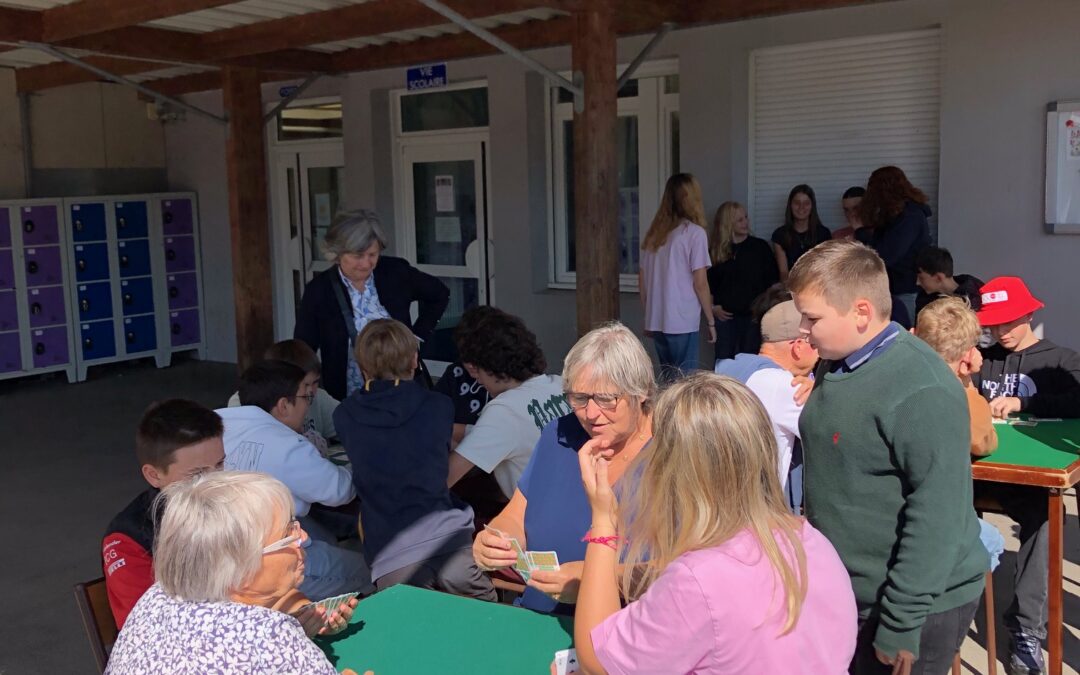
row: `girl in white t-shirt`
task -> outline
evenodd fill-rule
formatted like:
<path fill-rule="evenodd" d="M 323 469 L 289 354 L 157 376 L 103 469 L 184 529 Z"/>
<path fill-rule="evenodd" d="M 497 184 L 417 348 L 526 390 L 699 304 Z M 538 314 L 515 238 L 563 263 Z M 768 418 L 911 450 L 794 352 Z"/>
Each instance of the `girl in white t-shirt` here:
<path fill-rule="evenodd" d="M 645 334 L 653 338 L 661 368 L 670 376 L 673 371 L 690 372 L 698 367 L 698 333 L 703 313 L 708 332 L 708 343 L 716 343 L 716 329 L 712 314 L 712 300 L 706 273 L 711 264 L 700 186 L 692 174 L 680 173 L 668 179 L 661 204 L 643 241 L 639 279 L 639 289 L 645 317 Z"/>

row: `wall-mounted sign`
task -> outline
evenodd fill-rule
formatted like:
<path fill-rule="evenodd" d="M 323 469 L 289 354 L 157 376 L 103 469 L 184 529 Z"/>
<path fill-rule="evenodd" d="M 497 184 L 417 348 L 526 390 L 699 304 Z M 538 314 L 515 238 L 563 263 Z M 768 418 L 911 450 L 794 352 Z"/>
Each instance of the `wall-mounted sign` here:
<path fill-rule="evenodd" d="M 448 83 L 446 64 L 440 63 L 411 68 L 407 69 L 407 91 L 413 91 L 431 89 L 445 87 Z"/>
<path fill-rule="evenodd" d="M 279 88 L 279 97 L 283 99 L 288 98 L 292 93 L 298 89 L 298 85 L 287 85 Z"/>

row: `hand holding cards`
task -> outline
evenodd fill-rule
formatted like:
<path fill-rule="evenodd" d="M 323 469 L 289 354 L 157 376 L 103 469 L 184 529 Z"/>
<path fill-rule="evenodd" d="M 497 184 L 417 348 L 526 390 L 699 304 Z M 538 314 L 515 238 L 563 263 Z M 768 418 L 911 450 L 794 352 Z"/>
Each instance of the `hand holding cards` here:
<path fill-rule="evenodd" d="M 352 615 L 353 601 L 359 594 L 354 592 L 344 594 L 305 604 L 296 610 L 293 615 L 301 622 L 309 636 L 313 634 L 324 635 L 332 634 L 344 629 Z M 309 630 L 308 621 L 315 619 L 314 615 L 319 609 L 323 610 L 321 625 L 315 627 L 314 631 Z"/>
<path fill-rule="evenodd" d="M 558 557 L 555 551 L 525 551 L 517 539 L 509 536 L 497 529 L 485 525 L 485 531 L 508 541 L 517 558 L 512 568 L 519 573 L 527 583 L 534 571 L 557 571 L 559 567 Z"/>

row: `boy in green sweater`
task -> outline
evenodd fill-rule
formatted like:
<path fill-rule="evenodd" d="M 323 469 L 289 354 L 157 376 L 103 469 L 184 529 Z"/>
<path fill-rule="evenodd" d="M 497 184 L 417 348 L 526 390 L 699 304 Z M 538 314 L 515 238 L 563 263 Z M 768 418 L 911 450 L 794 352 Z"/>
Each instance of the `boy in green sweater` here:
<path fill-rule="evenodd" d="M 959 380 L 937 354 L 890 319 L 891 301 L 885 265 L 875 251 L 856 241 L 838 240 L 822 243 L 801 257 L 792 269 L 787 283 L 803 319 L 801 328 L 821 356 L 815 387 L 799 420 L 805 460 L 804 488 L 807 518 L 832 541 L 851 576 L 859 611 L 859 635 L 850 673 L 946 673 L 977 609 L 989 558 L 979 539 L 979 527 L 972 503 L 972 483 L 968 453 L 970 437 L 967 401 Z"/>

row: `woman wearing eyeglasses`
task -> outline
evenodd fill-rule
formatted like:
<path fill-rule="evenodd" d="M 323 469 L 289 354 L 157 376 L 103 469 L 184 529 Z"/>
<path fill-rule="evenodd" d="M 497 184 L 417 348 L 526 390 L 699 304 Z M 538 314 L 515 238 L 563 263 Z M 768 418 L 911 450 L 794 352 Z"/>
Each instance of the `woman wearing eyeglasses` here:
<path fill-rule="evenodd" d="M 562 376 L 567 400 L 573 412 L 546 425 L 507 507 L 489 524 L 506 536 L 483 530 L 474 541 L 473 552 L 479 566 L 489 570 L 513 567 L 517 559 L 508 538 L 514 538 L 528 551 L 556 551 L 561 566 L 558 571 L 532 573 L 519 604 L 536 611 L 572 615 L 581 578 L 586 544 L 582 539 L 590 528 L 590 507 L 580 479 L 577 451 L 592 438 L 604 441 L 612 449 L 612 462 L 608 477 L 611 485 L 616 485 L 628 465 L 651 439 L 651 404 L 656 388 L 651 360 L 637 337 L 622 324 L 612 323 L 593 330 L 578 341 L 565 358 Z"/>
<path fill-rule="evenodd" d="M 296 599 L 296 589 L 304 578 L 304 554 L 301 544 L 306 535 L 293 516 L 293 498 L 285 485 L 265 474 L 241 472 L 218 472 L 168 486 L 161 494 L 165 507 L 155 542 L 154 561 L 155 582 L 134 607 L 112 651 L 106 672 L 112 675 L 203 672 L 303 674 L 314 673 L 333 675 L 337 672 L 316 645 L 309 640 L 299 620 L 279 610 Z M 353 600 L 327 620 L 318 634 L 336 633 L 346 626 L 357 601 Z"/>

